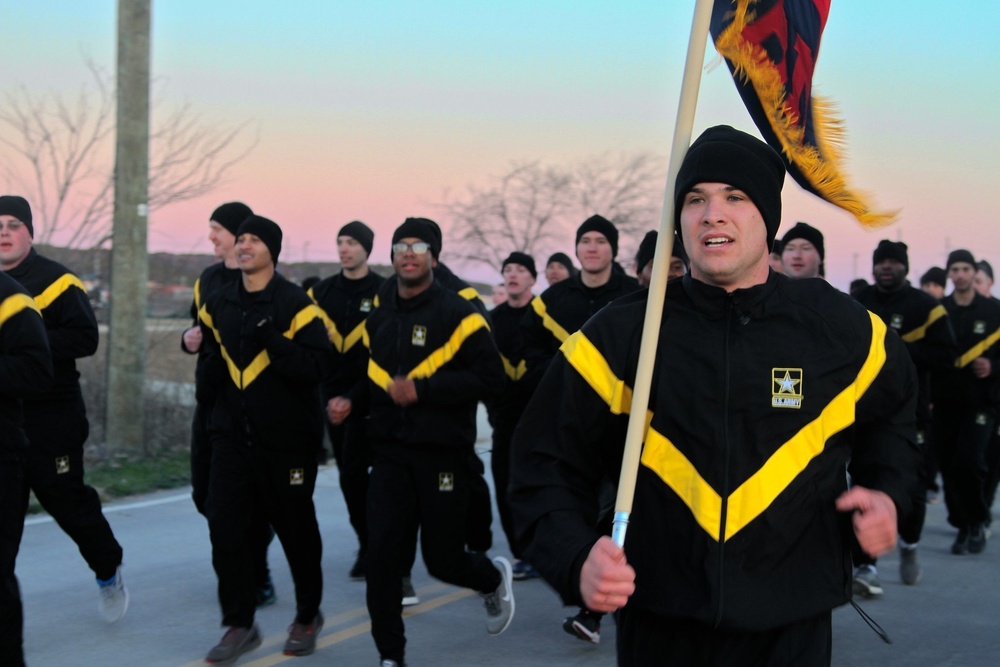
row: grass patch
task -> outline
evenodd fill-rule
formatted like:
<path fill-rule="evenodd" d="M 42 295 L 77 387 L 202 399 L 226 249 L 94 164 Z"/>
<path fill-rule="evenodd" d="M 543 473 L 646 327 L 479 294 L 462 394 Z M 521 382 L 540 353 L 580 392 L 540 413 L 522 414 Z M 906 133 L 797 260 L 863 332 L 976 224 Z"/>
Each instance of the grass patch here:
<path fill-rule="evenodd" d="M 176 448 L 157 452 L 155 457 L 132 460 L 125 457 L 116 458 L 88 465 L 85 474 L 86 483 L 96 489 L 103 500 L 151 492 L 156 490 L 171 489 L 189 485 L 191 481 L 189 450 Z"/>
<path fill-rule="evenodd" d="M 191 483 L 189 450 L 177 448 L 159 452 L 154 458 L 134 459 L 119 457 L 104 461 L 86 462 L 85 483 L 95 489 L 103 502 L 118 498 L 146 493 L 153 491 L 183 487 Z M 37 514 L 44 511 L 32 492 L 29 499 L 27 514 Z"/>

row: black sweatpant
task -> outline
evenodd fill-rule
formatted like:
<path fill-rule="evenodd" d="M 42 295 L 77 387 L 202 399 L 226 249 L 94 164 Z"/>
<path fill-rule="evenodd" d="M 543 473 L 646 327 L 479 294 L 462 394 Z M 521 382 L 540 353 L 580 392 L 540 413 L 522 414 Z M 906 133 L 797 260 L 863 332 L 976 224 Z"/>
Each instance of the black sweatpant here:
<path fill-rule="evenodd" d="M 918 468 L 918 486 L 915 490 L 911 500 L 911 511 L 905 515 L 898 518 L 899 534 L 900 538 L 908 544 L 914 544 L 919 543 L 926 518 L 927 491 L 936 485 L 935 479 L 938 471 L 937 456 L 933 443 L 933 427 L 931 419 L 922 420 L 918 416 L 917 427 L 917 444 L 921 451 L 920 464 Z"/>
<path fill-rule="evenodd" d="M 995 414 L 992 408 L 975 409 L 962 406 L 943 404 L 935 406 L 933 419 L 935 444 L 938 453 L 949 523 L 960 529 L 986 522 L 988 515 L 985 493 L 987 469 L 986 459 L 989 443 L 995 423 Z"/>
<path fill-rule="evenodd" d="M 190 457 L 192 481 L 192 498 L 198 512 L 207 518 L 206 505 L 210 476 L 212 452 L 211 439 L 207 429 L 209 410 L 202 409 L 200 404 L 196 406 L 193 419 Z M 254 579 L 258 588 L 265 587 L 270 577 L 267 555 L 268 548 L 274 537 L 274 532 L 264 512 L 256 512 L 252 520 L 250 541 L 253 561 Z"/>
<path fill-rule="evenodd" d="M 1000 429 L 995 425 L 987 448 L 986 459 L 987 472 L 984 484 L 984 492 L 988 517 L 988 521 L 992 520 L 989 513 L 995 501 L 997 490 L 1000 485 Z"/>
<path fill-rule="evenodd" d="M 412 526 L 419 522 L 423 557 L 430 575 L 445 582 L 486 593 L 493 592 L 500 583 L 500 574 L 486 555 L 466 551 L 467 517 L 474 473 L 470 469 L 470 452 L 467 448 L 409 446 L 392 443 L 373 443 L 373 464 L 370 478 L 368 501 L 367 605 L 372 625 L 372 635 L 381 659 L 392 659 L 402 664 L 405 650 L 405 634 L 401 611 L 401 580 L 407 540 L 412 540 Z"/>
<path fill-rule="evenodd" d="M 30 443 L 24 454 L 26 484 L 23 490 L 26 504 L 29 489 L 33 491 L 41 506 L 49 513 L 64 532 L 76 543 L 81 554 L 98 579 L 111 579 L 122 561 L 122 549 L 103 514 L 100 500 L 96 491 L 84 483 L 84 444 L 89 434 L 89 425 L 82 397 L 67 400 L 25 402 L 24 411 L 25 415 L 24 428 Z"/>
<path fill-rule="evenodd" d="M 25 511 L 24 476 L 22 464 L 9 453 L 4 452 L 0 461 L 0 666 L 23 667 L 23 614 L 18 582 L 15 575 L 15 565 L 23 530 Z"/>
<path fill-rule="evenodd" d="M 347 508 L 349 521 L 357 536 L 361 552 L 365 553 L 367 546 L 367 527 L 366 510 L 369 470 L 371 463 L 371 455 L 366 436 L 367 424 L 366 419 L 354 417 L 347 420 L 344 424 L 337 426 L 327 422 L 327 431 L 333 447 L 333 451 L 338 467 L 340 484 Z"/>
<path fill-rule="evenodd" d="M 928 453 L 930 424 L 922 425 L 918 423 L 917 432 L 917 443 L 921 450 L 921 461 L 918 471 L 918 484 L 911 489 L 910 510 L 906 513 L 897 516 L 897 531 L 901 540 L 909 545 L 916 545 L 920 540 L 926 517 L 926 498 L 929 485 L 933 480 L 930 476 L 937 466 L 928 464 Z M 863 551 L 852 531 L 851 538 L 852 561 L 855 567 L 865 564 L 876 566 L 877 559 Z M 850 470 L 853 485 L 868 486 L 863 473 L 857 474 L 855 470 Z"/>
<path fill-rule="evenodd" d="M 617 643 L 618 663 L 620 667 L 672 666 L 729 667 L 733 665 L 753 665 L 757 667 L 829 667 L 832 657 L 832 624 L 830 612 L 774 629 L 759 632 L 720 630 L 692 620 L 666 617 L 628 606 L 617 613 Z"/>
<path fill-rule="evenodd" d="M 473 473 L 469 478 L 469 506 L 466 516 L 466 545 L 470 551 L 484 553 L 492 549 L 492 503 L 488 485 L 484 477 L 485 467 L 478 455 L 473 451 L 468 454 L 469 469 Z M 410 536 L 403 546 L 402 571 L 403 576 L 408 576 L 415 563 L 420 521 L 415 517 L 410 529 Z"/>
<path fill-rule="evenodd" d="M 289 564 L 295 587 L 296 601 L 296 623 L 310 623 L 319 611 L 323 585 L 321 567 L 322 545 L 312 497 L 317 475 L 316 448 L 314 444 L 293 448 L 294 435 L 290 434 L 288 441 L 275 448 L 252 446 L 225 437 L 213 436 L 209 491 L 206 503 L 223 625 L 249 628 L 253 623 L 256 605 L 255 590 L 257 585 L 253 562 L 253 517 L 258 514 L 266 518 L 279 538 Z"/>

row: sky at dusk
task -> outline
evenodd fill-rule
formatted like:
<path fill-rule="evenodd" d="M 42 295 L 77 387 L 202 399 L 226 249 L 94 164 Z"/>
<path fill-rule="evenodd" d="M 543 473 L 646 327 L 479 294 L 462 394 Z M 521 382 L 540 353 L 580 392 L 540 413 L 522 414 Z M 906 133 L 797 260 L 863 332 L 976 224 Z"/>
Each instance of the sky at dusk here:
<path fill-rule="evenodd" d="M 258 137 L 257 146 L 231 173 L 227 183 L 206 197 L 156 210 L 150 217 L 150 251 L 208 252 L 207 217 L 218 203 L 238 199 L 280 224 L 286 233 L 282 260 L 336 260 L 335 230 L 352 219 L 362 219 L 377 231 L 372 261 L 387 262 L 390 232 L 407 216 L 422 215 L 444 221 L 435 205 L 470 184 L 483 184 L 523 159 L 567 166 L 596 155 L 652 152 L 665 157 L 669 149 L 694 3 L 681 1 L 547 2 L 295 1 L 153 0 L 152 57 L 156 111 L 187 103 L 208 122 L 248 126 L 243 139 Z M 847 128 L 847 169 L 852 183 L 871 194 L 878 209 L 901 209 L 899 224 L 867 233 L 846 213 L 803 192 L 791 179 L 786 180 L 781 234 L 797 220 L 808 220 L 826 234 L 827 277 L 842 290 L 856 276 L 870 278 L 871 252 L 882 237 L 907 241 L 913 281 L 932 264 L 943 265 L 948 248 L 965 247 L 1000 266 L 1000 206 L 997 199 L 1000 90 L 1000 2 L 981 0 L 953 3 L 918 3 L 900 0 L 833 0 L 814 80 L 815 92 L 836 102 Z M 89 81 L 86 57 L 114 71 L 117 3 L 107 0 L 0 1 L 5 30 L 6 65 L 0 95 L 22 85 L 36 93 L 70 93 Z M 694 132 L 724 122 L 757 134 L 723 63 L 704 72 Z M 469 269 L 467 277 L 491 281 L 500 276 Z M 706 65 L 718 58 L 710 45 Z"/>

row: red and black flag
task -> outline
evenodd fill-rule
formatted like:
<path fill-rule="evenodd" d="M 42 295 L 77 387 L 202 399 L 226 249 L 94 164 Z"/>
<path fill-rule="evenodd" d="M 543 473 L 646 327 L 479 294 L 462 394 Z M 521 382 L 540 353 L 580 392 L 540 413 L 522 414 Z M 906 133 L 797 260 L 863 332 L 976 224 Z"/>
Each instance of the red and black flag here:
<path fill-rule="evenodd" d="M 765 140 L 781 154 L 792 177 L 805 189 L 853 214 L 865 227 L 876 227 L 891 223 L 895 215 L 872 211 L 861 195 L 849 188 L 840 167 L 843 136 L 842 121 L 833 115 L 831 103 L 812 95 L 812 79 L 823 31 L 830 8 L 830 0 L 715 0 L 710 30 L 717 51 L 725 58 L 744 103 Z"/>

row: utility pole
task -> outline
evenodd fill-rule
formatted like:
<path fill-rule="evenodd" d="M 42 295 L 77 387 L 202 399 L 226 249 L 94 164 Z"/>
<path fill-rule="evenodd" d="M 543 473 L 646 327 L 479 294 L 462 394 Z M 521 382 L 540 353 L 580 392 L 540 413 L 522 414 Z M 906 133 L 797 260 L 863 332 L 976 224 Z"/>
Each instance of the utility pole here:
<path fill-rule="evenodd" d="M 150 0 L 118 0 L 117 103 L 114 209 L 112 240 L 110 317 L 107 374 L 106 446 L 110 452 L 143 453 L 145 449 L 144 426 L 144 396 L 148 262 L 147 249 L 147 203 L 149 154 Z"/>

